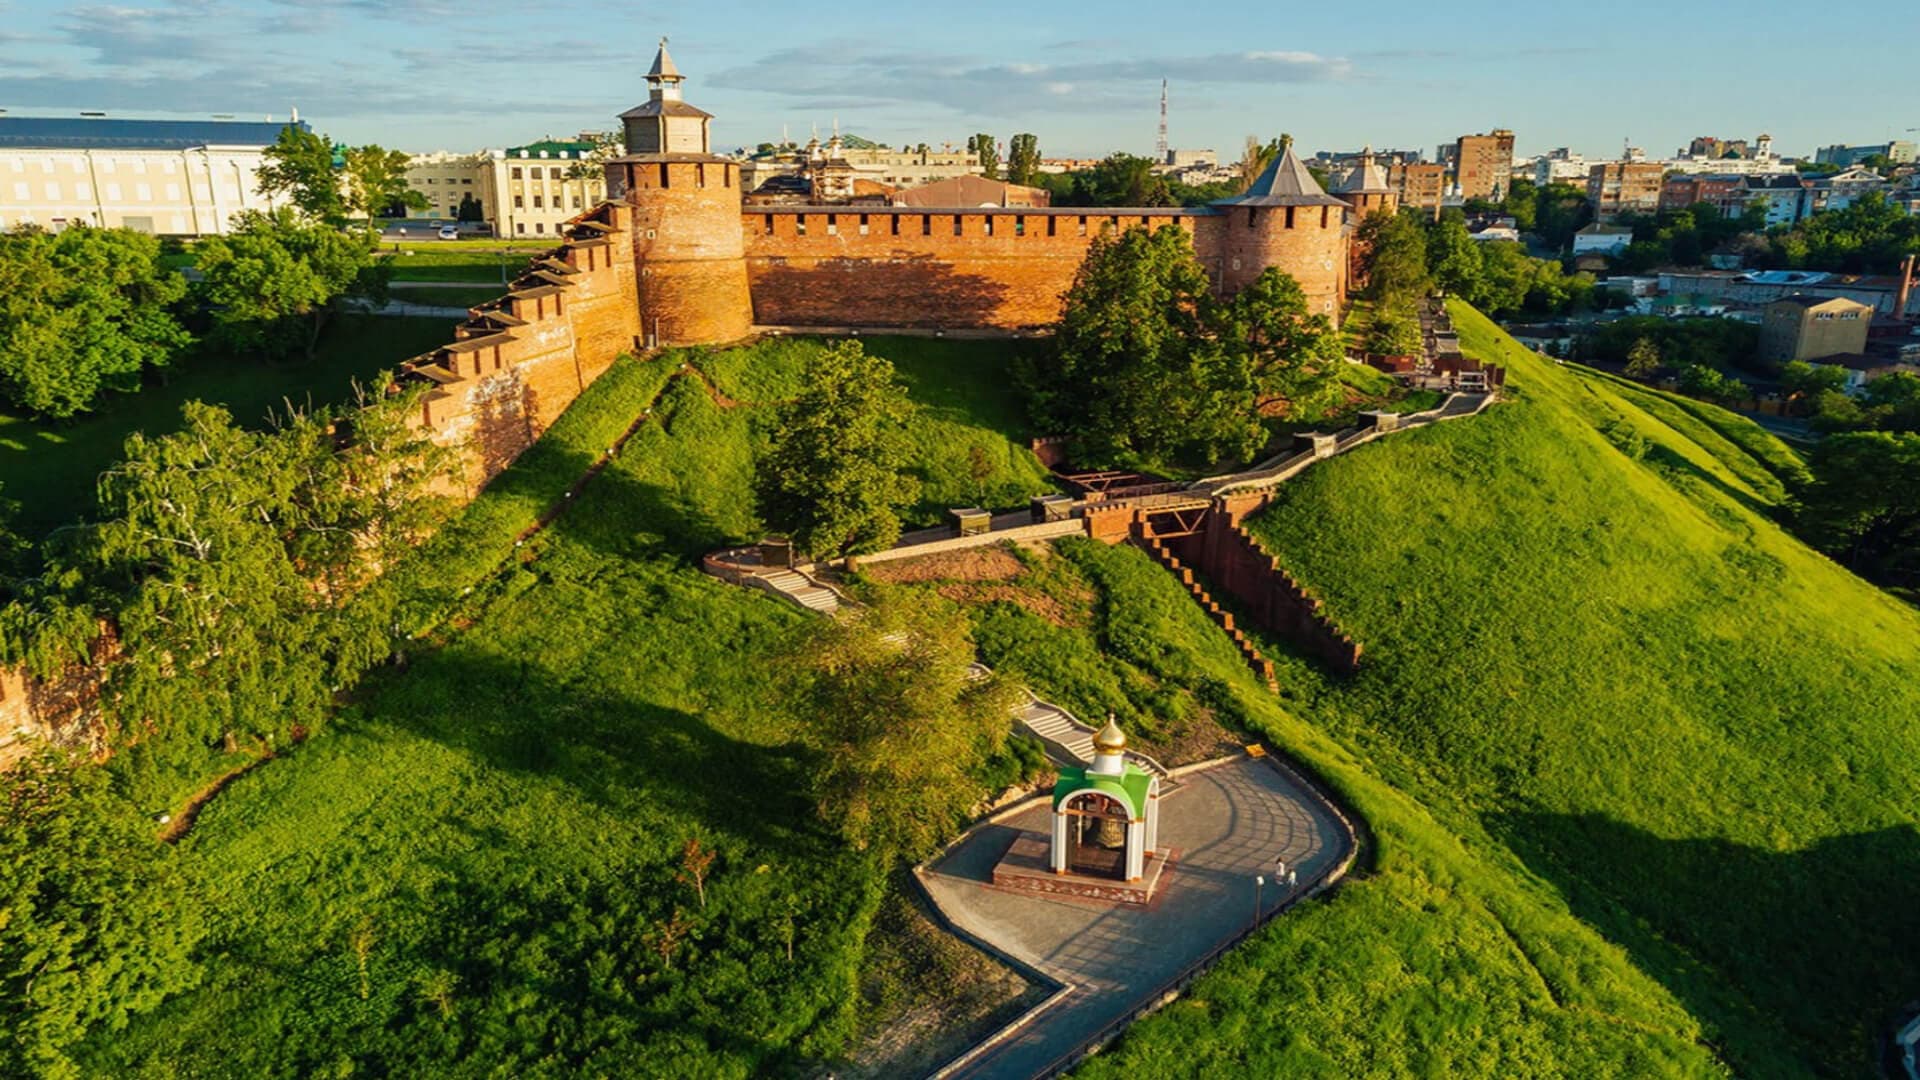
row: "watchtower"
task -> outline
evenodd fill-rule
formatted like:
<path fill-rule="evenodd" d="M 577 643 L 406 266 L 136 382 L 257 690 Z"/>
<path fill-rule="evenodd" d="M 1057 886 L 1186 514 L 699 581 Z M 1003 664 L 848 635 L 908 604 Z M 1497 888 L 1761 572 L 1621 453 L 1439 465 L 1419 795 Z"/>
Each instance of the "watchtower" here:
<path fill-rule="evenodd" d="M 1348 203 L 1328 195 L 1294 154 L 1290 143 L 1241 196 L 1213 203 L 1220 216 L 1212 237 L 1220 269 L 1220 292 L 1227 296 L 1237 293 L 1269 267 L 1279 267 L 1298 280 L 1307 298 L 1310 313 L 1324 314 L 1337 323 L 1345 300 L 1345 228 Z"/>
<path fill-rule="evenodd" d="M 710 153 L 709 114 L 683 101 L 680 86 L 684 79 L 668 54 L 664 37 L 647 77 L 650 100 L 620 115 L 628 153 L 605 164 L 609 196 L 632 205 L 638 300 L 643 338 L 649 346 L 727 342 L 747 336 L 752 327 L 752 313 L 741 224 L 741 180 L 739 163 Z"/>

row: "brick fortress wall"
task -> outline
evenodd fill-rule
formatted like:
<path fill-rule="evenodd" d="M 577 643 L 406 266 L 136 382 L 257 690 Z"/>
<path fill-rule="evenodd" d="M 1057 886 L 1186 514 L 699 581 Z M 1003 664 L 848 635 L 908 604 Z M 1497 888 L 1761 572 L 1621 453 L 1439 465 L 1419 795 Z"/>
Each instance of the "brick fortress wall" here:
<path fill-rule="evenodd" d="M 470 318 L 453 330 L 453 342 L 406 365 L 402 377 L 434 385 L 422 403 L 418 424 L 437 442 L 459 453 L 462 494 L 471 495 L 520 454 L 621 354 L 637 351 L 640 328 L 630 209 L 608 202 L 574 220 L 568 241 L 534 261 L 503 297 L 472 309 Z"/>
<path fill-rule="evenodd" d="M 941 209 L 850 207 L 756 207 L 740 212 L 754 323 L 768 326 L 882 328 L 1032 330 L 1057 322 L 1061 301 L 1093 240 L 1101 235 L 1135 227 L 1178 226 L 1191 237 L 1198 258 L 1218 288 L 1230 295 L 1272 264 L 1299 279 L 1312 309 L 1337 320 L 1345 297 L 1347 230 L 1344 211 L 1335 207 L 1301 207 L 1295 215 L 1279 210 L 1081 209 Z"/>

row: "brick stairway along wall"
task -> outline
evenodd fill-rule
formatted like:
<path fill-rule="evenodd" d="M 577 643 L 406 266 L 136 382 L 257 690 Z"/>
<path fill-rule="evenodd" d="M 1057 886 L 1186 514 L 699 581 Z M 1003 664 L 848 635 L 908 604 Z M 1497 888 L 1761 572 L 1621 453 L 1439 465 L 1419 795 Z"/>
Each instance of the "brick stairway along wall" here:
<path fill-rule="evenodd" d="M 1362 646 L 1340 630 L 1324 611 L 1322 601 L 1310 593 L 1254 541 L 1241 524 L 1246 514 L 1265 501 L 1257 498 L 1223 501 L 1210 511 L 1202 528 L 1191 535 L 1165 538 L 1163 542 L 1181 561 L 1198 569 L 1216 591 L 1232 597 L 1250 621 L 1342 673 L 1349 674 L 1358 669 Z"/>
<path fill-rule="evenodd" d="M 632 210 L 609 202 L 578 218 L 574 237 L 534 262 L 501 298 L 475 308 L 473 316 L 453 331 L 454 341 L 407 364 L 404 376 L 436 384 L 423 403 L 416 423 L 437 443 L 456 449 L 461 464 L 457 495 L 470 497 L 530 446 L 619 355 L 636 351 L 640 330 L 634 254 L 630 236 Z"/>

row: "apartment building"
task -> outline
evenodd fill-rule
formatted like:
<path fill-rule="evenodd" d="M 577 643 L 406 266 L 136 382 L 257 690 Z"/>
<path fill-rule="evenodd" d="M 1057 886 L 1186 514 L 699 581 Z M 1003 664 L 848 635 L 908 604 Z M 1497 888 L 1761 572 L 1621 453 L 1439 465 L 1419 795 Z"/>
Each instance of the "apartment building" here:
<path fill-rule="evenodd" d="M 1605 221 L 1624 213 L 1651 213 L 1658 210 L 1666 167 L 1660 162 L 1619 161 L 1594 164 L 1590 169 L 1587 184 L 1588 199 L 1598 220 Z"/>
<path fill-rule="evenodd" d="M 1397 194 L 1400 206 L 1416 208 L 1429 211 L 1437 217 L 1444 202 L 1446 193 L 1446 166 L 1438 163 L 1412 162 L 1390 166 L 1389 171 L 1389 186 Z"/>
<path fill-rule="evenodd" d="M 30 225 L 55 231 L 76 224 L 123 228 L 159 235 L 190 237 L 226 233 L 235 214 L 248 210 L 270 210 L 281 202 L 260 192 L 256 180 L 264 151 L 288 124 L 271 122 L 150 120 L 86 117 L 0 117 L 0 230 Z"/>
<path fill-rule="evenodd" d="M 1514 133 L 1506 129 L 1496 129 L 1490 133 L 1460 136 L 1456 142 L 1454 161 L 1457 190 L 1463 199 L 1500 200 L 1511 189 L 1515 142 Z"/>

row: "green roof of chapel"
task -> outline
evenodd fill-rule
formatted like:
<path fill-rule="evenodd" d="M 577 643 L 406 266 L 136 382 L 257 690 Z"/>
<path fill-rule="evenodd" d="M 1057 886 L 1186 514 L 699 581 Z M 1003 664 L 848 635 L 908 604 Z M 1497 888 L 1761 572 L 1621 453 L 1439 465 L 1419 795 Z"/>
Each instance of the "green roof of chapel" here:
<path fill-rule="evenodd" d="M 1066 798 L 1081 791 L 1093 790 L 1109 796 L 1128 808 L 1133 820 L 1144 819 L 1149 789 L 1154 781 L 1152 775 L 1138 765 L 1127 762 L 1122 777 L 1091 773 L 1084 767 L 1071 767 L 1060 769 L 1052 796 L 1052 806 L 1057 809 Z"/>

